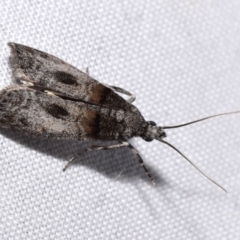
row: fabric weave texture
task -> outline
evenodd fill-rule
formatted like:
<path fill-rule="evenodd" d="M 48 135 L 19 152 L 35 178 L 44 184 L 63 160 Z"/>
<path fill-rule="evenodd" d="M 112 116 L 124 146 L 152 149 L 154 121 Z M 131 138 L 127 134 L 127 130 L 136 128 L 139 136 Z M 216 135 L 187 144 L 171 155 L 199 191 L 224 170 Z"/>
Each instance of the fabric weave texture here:
<path fill-rule="evenodd" d="M 167 131 L 167 140 L 182 151 L 207 174 L 227 189 L 227 195 L 203 177 L 178 154 L 168 147 L 156 141 L 148 143 L 139 138 L 132 139 L 131 143 L 137 148 L 158 185 L 153 187 L 134 155 L 128 148 L 98 152 L 87 154 L 63 173 L 62 168 L 71 157 L 89 144 L 85 142 L 67 141 L 56 141 L 49 139 L 37 139 L 30 136 L 24 136 L 10 130 L 0 129 L 0 239 L 7 239 L 164 239 L 219 240 L 223 239 L 240 240 L 240 114 L 214 119 L 183 128 Z M 121 87 L 137 96 L 134 105 L 138 107 L 145 119 L 154 121 L 159 125 L 175 125 L 222 112 L 240 110 L 240 2 L 236 0 L 223 1 L 211 0 L 135 1 L 131 0 L 125 1 L 63 1 L 32 1 L 15 0 L 0 2 L 0 88 L 11 84 L 11 73 L 8 63 L 9 50 L 6 43 L 12 41 L 33 47 L 56 56 L 84 71 L 88 67 L 92 77 L 104 83 Z"/>

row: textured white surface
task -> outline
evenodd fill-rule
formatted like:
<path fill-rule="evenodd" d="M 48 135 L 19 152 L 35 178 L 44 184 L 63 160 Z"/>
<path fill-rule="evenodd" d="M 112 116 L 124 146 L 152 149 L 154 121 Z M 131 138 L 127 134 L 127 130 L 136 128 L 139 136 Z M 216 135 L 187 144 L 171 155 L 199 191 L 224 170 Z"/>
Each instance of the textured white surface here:
<path fill-rule="evenodd" d="M 128 149 L 89 154 L 72 166 L 64 174 L 61 169 L 68 159 L 86 145 L 85 143 L 33 139 L 7 130 L 0 130 L 0 239 L 182 239 L 240 239 L 240 114 L 215 119 L 184 128 L 168 131 L 168 140 L 182 151 L 203 170 L 221 184 L 228 190 L 227 195 L 205 179 L 175 152 L 158 142 L 148 143 L 136 138 L 132 142 L 140 152 L 157 183 L 157 187 L 152 186 L 134 157 Z M 219 1 L 215 0 L 135 1 L 33 1 L 17 0 L 0 2 L 0 83 L 1 87 L 10 84 L 11 78 L 7 60 L 9 53 L 7 41 L 15 41 L 48 52 L 61 58 L 82 70 L 89 66 L 91 75 L 100 81 L 124 88 L 136 95 L 137 99 L 135 103 L 147 120 L 153 120 L 160 125 L 179 124 L 216 113 L 240 109 L 240 0 Z M 121 176 L 115 179 L 122 170 Z"/>

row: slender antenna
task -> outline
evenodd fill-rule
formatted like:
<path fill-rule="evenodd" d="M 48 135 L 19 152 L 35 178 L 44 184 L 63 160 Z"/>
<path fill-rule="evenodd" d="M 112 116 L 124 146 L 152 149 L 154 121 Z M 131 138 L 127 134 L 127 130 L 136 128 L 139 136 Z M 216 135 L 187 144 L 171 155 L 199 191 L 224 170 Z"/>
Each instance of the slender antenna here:
<path fill-rule="evenodd" d="M 240 113 L 240 111 L 233 111 L 235 112 L 230 112 L 218 114 L 207 117 L 200 119 L 194 121 L 179 125 L 173 126 L 166 126 L 160 128 L 165 129 L 177 128 L 185 126 L 196 123 L 202 121 L 212 118 L 221 116 L 226 115 L 235 114 Z"/>
<path fill-rule="evenodd" d="M 225 189 L 220 185 L 213 180 L 209 177 L 202 171 L 190 160 L 182 153 L 175 147 L 168 142 L 165 141 L 161 139 L 162 140 L 158 140 L 160 141 L 174 149 L 176 151 L 183 157 L 194 167 L 204 176 L 209 180 L 220 188 L 227 193 L 226 189 Z"/>

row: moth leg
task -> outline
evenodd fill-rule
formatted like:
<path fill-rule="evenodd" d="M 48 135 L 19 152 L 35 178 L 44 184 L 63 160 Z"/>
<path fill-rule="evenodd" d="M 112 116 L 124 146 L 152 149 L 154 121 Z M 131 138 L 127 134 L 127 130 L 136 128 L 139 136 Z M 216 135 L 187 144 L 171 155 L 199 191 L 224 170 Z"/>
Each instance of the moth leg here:
<path fill-rule="evenodd" d="M 88 151 L 88 148 L 84 149 L 82 149 L 84 150 L 80 152 L 70 159 L 67 164 L 63 167 L 62 171 L 65 171 L 69 166 L 71 164 L 75 161 L 75 159 L 81 155 L 82 155 Z"/>
<path fill-rule="evenodd" d="M 88 149 L 95 150 L 105 150 L 114 149 L 122 147 L 129 147 L 136 156 L 139 162 L 139 163 L 143 168 L 146 174 L 154 186 L 156 185 L 155 182 L 152 177 L 148 170 L 144 164 L 142 157 L 141 157 L 136 148 L 133 147 L 130 143 L 126 142 L 119 141 L 119 144 L 107 146 L 106 147 L 98 146 L 92 146 Z"/>
<path fill-rule="evenodd" d="M 119 87 L 107 85 L 108 84 L 103 84 L 106 86 L 117 92 L 124 94 L 128 96 L 130 96 L 130 98 L 126 100 L 129 102 L 130 103 L 131 103 L 135 101 L 136 97 L 131 93 L 126 90 Z"/>
<path fill-rule="evenodd" d="M 138 159 L 139 163 L 143 168 L 146 174 L 151 181 L 154 186 L 156 185 L 155 182 L 152 177 L 148 170 L 144 164 L 142 157 L 141 157 L 136 148 L 135 148 L 130 144 L 128 142 L 128 146 L 136 156 Z"/>
<path fill-rule="evenodd" d="M 121 147 L 125 147 L 129 145 L 127 142 L 121 142 L 118 144 L 107 146 L 99 146 L 93 145 L 87 148 L 83 149 L 84 150 L 80 152 L 70 159 L 66 165 L 64 166 L 63 171 L 65 171 L 69 166 L 71 164 L 75 161 L 76 158 L 86 153 L 86 152 L 98 150 L 105 150 L 116 149 Z"/>
<path fill-rule="evenodd" d="M 119 141 L 119 144 L 112 145 L 106 146 L 99 146 L 93 145 L 88 149 L 93 150 L 105 150 L 114 149 L 122 147 L 125 147 L 129 145 L 129 143 L 127 142 L 123 142 Z"/>

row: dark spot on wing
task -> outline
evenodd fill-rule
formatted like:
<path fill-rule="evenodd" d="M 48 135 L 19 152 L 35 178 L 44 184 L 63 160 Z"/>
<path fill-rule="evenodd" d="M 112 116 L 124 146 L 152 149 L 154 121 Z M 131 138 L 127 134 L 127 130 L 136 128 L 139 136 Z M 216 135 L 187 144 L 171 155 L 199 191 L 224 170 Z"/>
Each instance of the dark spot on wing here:
<path fill-rule="evenodd" d="M 10 114 L 8 114 L 7 112 L 7 114 L 1 117 L 0 122 L 0 123 L 4 125 L 5 123 L 7 127 L 8 126 L 11 126 L 11 124 L 14 124 L 16 120 L 16 116 L 13 114 L 8 113 Z"/>
<path fill-rule="evenodd" d="M 62 107 L 56 104 L 53 104 L 49 105 L 45 108 L 46 112 L 53 116 L 55 118 L 63 118 L 65 116 L 69 115 L 68 111 Z"/>
<path fill-rule="evenodd" d="M 103 104 L 103 105 L 105 104 L 107 99 L 109 98 L 109 94 L 111 94 L 112 90 L 109 88 L 108 88 L 101 84 L 97 84 L 92 90 L 92 101 L 95 103 L 99 104 Z"/>
<path fill-rule="evenodd" d="M 40 70 L 42 66 L 40 65 L 42 64 L 38 64 L 37 66 L 36 64 L 36 70 Z"/>
<path fill-rule="evenodd" d="M 101 116 L 100 114 L 96 114 L 95 119 L 91 122 L 90 123 L 91 131 L 91 135 L 97 138 L 98 134 L 99 136 L 100 128 Z"/>
<path fill-rule="evenodd" d="M 45 127 L 41 127 L 40 132 L 42 133 L 46 133 L 47 131 Z"/>
<path fill-rule="evenodd" d="M 106 100 L 109 96 L 109 95 L 112 91 L 112 90 L 106 87 L 102 89 L 104 90 L 100 93 L 100 96 L 101 94 L 100 103 L 103 104 L 107 101 Z"/>
<path fill-rule="evenodd" d="M 46 52 L 39 51 L 40 58 L 41 57 L 45 59 L 48 59 L 49 58 L 49 54 L 45 53 Z"/>
<path fill-rule="evenodd" d="M 76 77 L 75 77 L 72 75 L 68 73 L 62 71 L 58 71 L 54 73 L 54 76 L 56 80 L 64 84 L 70 85 L 74 85 L 76 86 L 78 85 Z"/>
<path fill-rule="evenodd" d="M 18 61 L 20 66 L 20 68 L 25 69 L 29 69 L 33 67 L 34 62 L 32 58 L 32 56 L 27 56 L 19 55 Z"/>
<path fill-rule="evenodd" d="M 29 126 L 29 123 L 28 122 L 25 118 L 21 117 L 23 118 L 19 118 L 19 122 L 24 126 Z"/>
<path fill-rule="evenodd" d="M 87 111 L 87 116 L 82 119 L 82 125 L 84 129 L 86 132 L 86 136 L 91 137 L 97 139 L 98 134 L 99 136 L 100 129 L 101 115 L 98 113 L 94 111 L 90 110 Z M 81 131 L 80 134 L 82 134 Z"/>
<path fill-rule="evenodd" d="M 16 48 L 16 53 L 19 54 L 21 53 L 21 51 L 17 46 Z"/>

